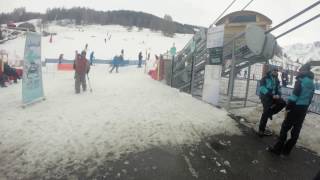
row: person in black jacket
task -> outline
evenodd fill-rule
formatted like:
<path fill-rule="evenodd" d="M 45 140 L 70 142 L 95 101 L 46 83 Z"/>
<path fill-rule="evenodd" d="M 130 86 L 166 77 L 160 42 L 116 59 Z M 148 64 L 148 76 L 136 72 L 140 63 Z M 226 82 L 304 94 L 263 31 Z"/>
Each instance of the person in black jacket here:
<path fill-rule="evenodd" d="M 270 72 L 268 72 L 266 76 L 261 79 L 260 84 L 260 98 L 263 105 L 263 112 L 261 116 L 259 127 L 259 131 L 258 133 L 261 137 L 265 135 L 271 135 L 271 132 L 267 131 L 266 130 L 266 125 L 269 117 L 272 121 L 272 117 L 275 113 L 276 114 L 282 110 L 286 105 L 286 103 L 281 97 L 281 91 L 280 82 L 278 78 L 278 70 L 277 68 L 273 68 Z"/>
<path fill-rule="evenodd" d="M 14 83 L 17 83 L 17 79 L 21 79 L 21 78 L 16 71 L 16 69 L 9 66 L 7 62 L 5 63 L 4 64 L 4 74 L 8 76 L 10 76 L 14 78 Z"/>
<path fill-rule="evenodd" d="M 143 57 L 142 52 L 139 52 L 138 59 L 138 68 L 141 68 L 142 62 Z"/>
<path fill-rule="evenodd" d="M 288 99 L 288 104 L 286 108 L 286 115 L 285 119 L 282 124 L 279 138 L 277 142 L 274 146 L 269 148 L 269 151 L 273 153 L 278 155 L 282 154 L 285 155 L 289 155 L 291 151 L 295 145 L 299 137 L 300 132 L 306 115 L 308 111 L 309 105 L 311 104 L 314 93 L 315 88 L 314 83 L 314 75 L 311 71 L 311 64 L 306 64 L 300 68 L 299 73 L 297 77 L 292 95 Z M 291 137 L 287 142 L 287 134 L 291 129 Z"/>

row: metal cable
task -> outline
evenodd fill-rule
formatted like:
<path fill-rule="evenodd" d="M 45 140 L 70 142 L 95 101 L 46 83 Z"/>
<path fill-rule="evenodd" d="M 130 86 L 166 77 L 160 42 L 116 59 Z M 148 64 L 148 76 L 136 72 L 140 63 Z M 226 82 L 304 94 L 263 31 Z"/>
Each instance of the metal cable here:
<path fill-rule="evenodd" d="M 214 22 L 212 25 L 215 24 L 216 24 L 216 23 L 225 13 L 237 0 L 233 0 L 229 5 L 219 16 Z"/>
<path fill-rule="evenodd" d="M 318 1 L 308 7 L 296 14 L 292 16 L 286 20 L 284 21 L 272 28 L 267 31 L 266 30 L 266 34 L 271 32 L 272 31 L 278 28 L 292 20 L 304 13 L 320 4 L 320 0 L 318 0 Z"/>
<path fill-rule="evenodd" d="M 293 31 L 311 22 L 320 17 L 320 14 L 317 15 L 310 19 L 296 26 L 281 34 L 276 37 L 276 39 L 280 38 Z"/>
<path fill-rule="evenodd" d="M 251 0 L 244 8 L 243 7 L 241 11 L 245 10 L 254 0 Z"/>

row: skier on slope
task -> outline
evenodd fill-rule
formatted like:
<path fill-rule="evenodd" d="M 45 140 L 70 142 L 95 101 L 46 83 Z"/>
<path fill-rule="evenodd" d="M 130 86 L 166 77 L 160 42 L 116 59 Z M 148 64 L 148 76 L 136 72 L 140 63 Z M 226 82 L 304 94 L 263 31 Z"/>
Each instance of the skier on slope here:
<path fill-rule="evenodd" d="M 58 63 L 61 64 L 63 60 L 63 56 L 65 55 L 61 54 L 59 56 Z"/>
<path fill-rule="evenodd" d="M 88 52 L 88 44 L 86 44 L 84 50 L 86 52 Z"/>
<path fill-rule="evenodd" d="M 112 73 L 114 69 L 116 69 L 116 73 L 118 73 L 119 66 L 121 62 L 121 56 L 116 55 L 113 59 L 112 62 L 112 67 L 110 71 L 108 72 Z"/>
<path fill-rule="evenodd" d="M 138 64 L 138 68 L 141 68 L 142 62 L 143 57 L 142 52 L 139 52 L 138 59 L 139 59 Z"/>
<path fill-rule="evenodd" d="M 90 66 L 88 61 L 86 58 L 86 53 L 87 52 L 83 51 L 81 52 L 81 56 L 75 60 L 75 90 L 76 94 L 79 94 L 80 92 L 80 86 L 82 86 L 83 91 L 86 91 L 87 88 L 86 83 L 86 74 L 88 74 L 90 69 Z"/>
<path fill-rule="evenodd" d="M 94 51 L 92 51 L 90 55 L 90 65 L 93 65 L 93 60 L 95 59 L 94 55 Z"/>
<path fill-rule="evenodd" d="M 124 48 L 123 50 L 122 48 L 121 53 L 122 58 L 124 58 Z"/>

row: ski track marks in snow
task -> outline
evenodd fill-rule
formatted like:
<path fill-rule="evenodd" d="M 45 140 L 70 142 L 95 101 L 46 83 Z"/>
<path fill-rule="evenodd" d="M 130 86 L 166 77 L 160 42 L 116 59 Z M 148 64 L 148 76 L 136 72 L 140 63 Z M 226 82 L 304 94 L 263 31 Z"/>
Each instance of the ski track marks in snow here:
<path fill-rule="evenodd" d="M 140 69 L 133 67 L 120 68 L 120 74 L 107 74 L 107 66 L 94 66 L 91 71 L 90 78 L 94 93 L 86 92 L 79 95 L 74 94 L 74 85 L 73 72 L 44 72 L 44 89 L 47 100 L 23 109 L 20 107 L 21 99 L 21 83 L 0 90 L 0 100 L 7 103 L 0 104 L 0 114 L 2 114 L 0 124 L 0 177 L 6 177 L 10 179 L 19 177 L 26 178 L 31 178 L 35 176 L 48 177 L 62 177 L 85 166 L 93 172 L 95 168 L 107 160 L 115 160 L 128 153 L 142 151 L 155 146 L 191 144 L 198 142 L 204 137 L 222 133 L 233 134 L 240 134 L 240 130 L 236 126 L 235 122 L 228 117 L 226 112 L 195 99 L 188 95 L 180 92 L 150 78 Z"/>

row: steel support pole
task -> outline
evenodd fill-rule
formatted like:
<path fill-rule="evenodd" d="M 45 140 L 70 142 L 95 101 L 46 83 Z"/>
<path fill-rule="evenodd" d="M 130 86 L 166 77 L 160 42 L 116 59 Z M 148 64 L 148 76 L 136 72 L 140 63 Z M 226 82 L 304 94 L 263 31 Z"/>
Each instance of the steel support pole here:
<path fill-rule="evenodd" d="M 194 75 L 194 66 L 195 56 L 193 53 L 192 58 L 191 71 L 190 86 L 190 94 L 193 95 L 193 89 Z"/>
<path fill-rule="evenodd" d="M 246 88 L 246 92 L 244 106 L 245 108 L 247 105 L 248 98 L 250 83 L 251 69 L 251 64 L 248 68 L 248 74 Z"/>
<path fill-rule="evenodd" d="M 228 94 L 227 110 L 228 109 L 232 108 L 231 107 L 231 103 L 233 95 L 234 84 L 235 72 L 235 63 L 236 65 L 235 58 L 235 40 L 233 40 L 232 54 L 231 71 L 229 77 Z"/>

